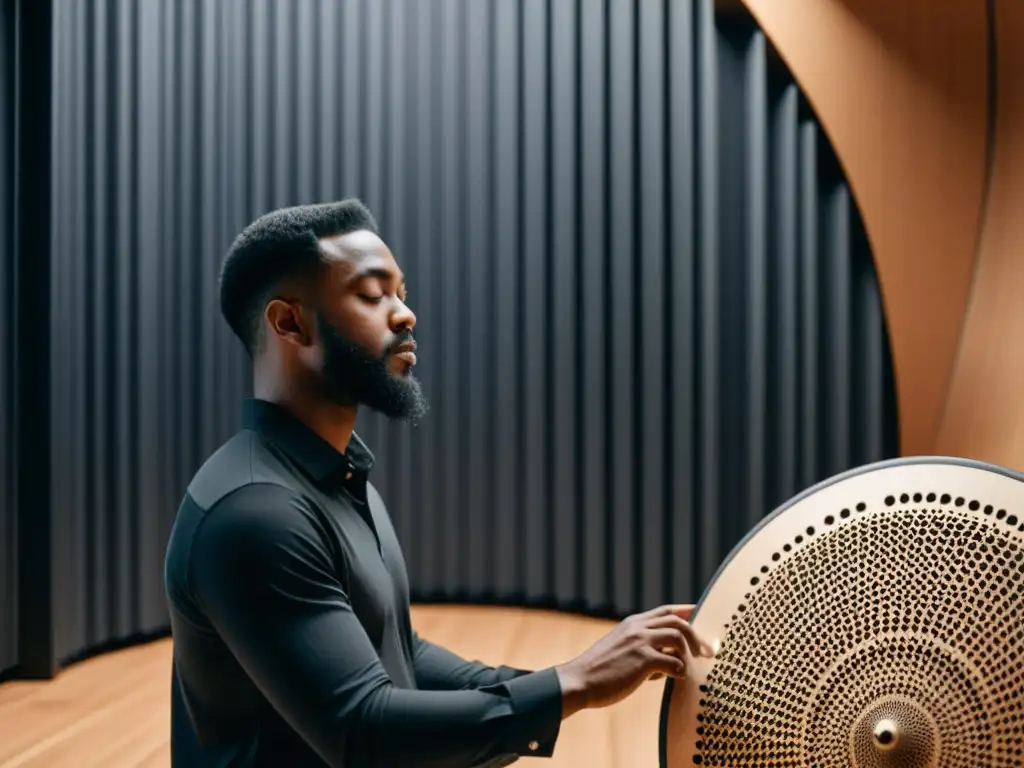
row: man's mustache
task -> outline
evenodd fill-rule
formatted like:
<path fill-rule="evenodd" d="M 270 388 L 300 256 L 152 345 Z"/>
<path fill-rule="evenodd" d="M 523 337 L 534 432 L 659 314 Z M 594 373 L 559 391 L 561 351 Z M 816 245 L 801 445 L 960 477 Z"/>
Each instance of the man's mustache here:
<path fill-rule="evenodd" d="M 404 331 L 396 334 L 385 350 L 384 357 L 387 357 L 394 353 L 402 344 L 411 343 L 416 343 L 412 331 Z"/>

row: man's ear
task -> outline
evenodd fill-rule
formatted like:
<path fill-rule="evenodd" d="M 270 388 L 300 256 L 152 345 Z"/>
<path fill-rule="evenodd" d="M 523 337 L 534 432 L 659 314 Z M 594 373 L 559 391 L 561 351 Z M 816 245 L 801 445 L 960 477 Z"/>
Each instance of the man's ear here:
<path fill-rule="evenodd" d="M 268 334 L 275 335 L 287 343 L 299 346 L 308 346 L 313 343 L 314 338 L 311 326 L 310 318 L 306 316 L 300 303 L 279 298 L 275 298 L 268 303 L 264 311 L 264 318 L 268 325 Z"/>

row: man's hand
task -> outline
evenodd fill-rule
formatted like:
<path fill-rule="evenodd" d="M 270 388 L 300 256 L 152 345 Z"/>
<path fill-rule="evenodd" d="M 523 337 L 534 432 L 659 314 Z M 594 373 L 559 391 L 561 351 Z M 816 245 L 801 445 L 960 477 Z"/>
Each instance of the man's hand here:
<path fill-rule="evenodd" d="M 698 635 L 687 622 L 695 607 L 691 605 L 667 605 L 627 618 L 578 657 L 556 668 L 563 691 L 563 717 L 567 717 L 581 709 L 607 707 L 629 696 L 650 677 L 665 675 L 684 678 L 688 659 L 694 656 L 713 657 L 714 651 L 710 644 Z"/>

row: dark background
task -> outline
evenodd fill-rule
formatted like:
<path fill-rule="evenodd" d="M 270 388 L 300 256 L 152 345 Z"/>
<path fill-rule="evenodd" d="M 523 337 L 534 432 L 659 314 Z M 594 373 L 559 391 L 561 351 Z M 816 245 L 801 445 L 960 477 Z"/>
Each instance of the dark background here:
<path fill-rule="evenodd" d="M 205 458 L 236 428 L 249 384 L 245 357 L 219 315 L 216 283 L 220 260 L 232 237 L 253 217 L 279 206 L 359 196 L 371 207 L 408 278 L 421 348 L 419 373 L 434 406 L 416 430 L 361 416 L 360 433 L 380 459 L 375 477 L 405 547 L 415 599 L 536 604 L 616 617 L 666 601 L 693 601 L 733 545 L 771 508 L 822 478 L 898 452 L 891 361 L 871 257 L 858 212 L 826 139 L 789 74 L 750 20 L 708 0 L 390 0 L 226 3 L 215 0 L 2 0 L 0 235 L 0 672 L 39 677 L 82 655 L 166 630 L 162 572 L 165 539 L 188 480 Z"/>

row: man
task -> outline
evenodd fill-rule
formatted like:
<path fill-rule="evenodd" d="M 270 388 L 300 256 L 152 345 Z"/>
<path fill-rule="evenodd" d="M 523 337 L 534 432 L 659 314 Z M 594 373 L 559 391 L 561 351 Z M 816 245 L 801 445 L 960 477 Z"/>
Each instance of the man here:
<path fill-rule="evenodd" d="M 258 219 L 239 235 L 224 261 L 221 280 L 221 311 L 253 359 L 254 398 L 246 404 L 245 427 L 210 457 L 191 482 L 177 515 L 166 554 L 165 577 L 174 640 L 172 758 L 174 766 L 333 766 L 337 768 L 456 768 L 508 764 L 523 756 L 551 756 L 563 719 L 584 708 L 606 706 L 628 695 L 653 674 L 683 675 L 689 655 L 711 652 L 687 624 L 690 606 L 664 607 L 626 620 L 578 658 L 535 672 L 469 662 L 419 637 L 411 626 L 407 576 L 400 547 L 381 496 L 368 480 L 374 457 L 353 431 L 360 404 L 397 419 L 418 419 L 426 412 L 425 397 L 411 371 L 416 363 L 415 316 L 407 305 L 403 276 L 364 205 L 355 200 L 278 210 Z"/>

